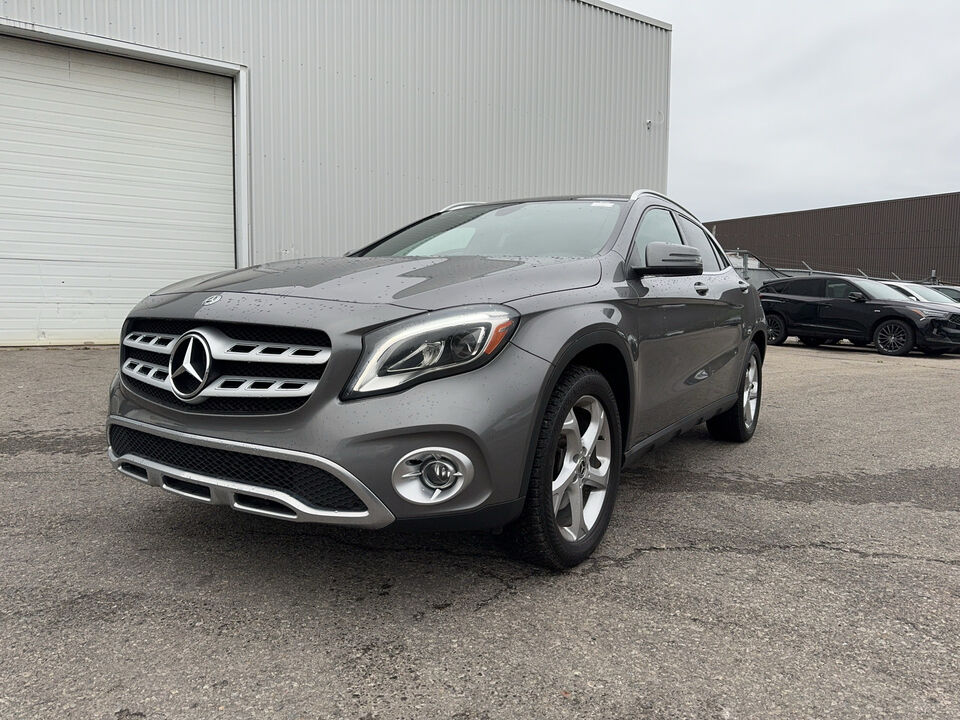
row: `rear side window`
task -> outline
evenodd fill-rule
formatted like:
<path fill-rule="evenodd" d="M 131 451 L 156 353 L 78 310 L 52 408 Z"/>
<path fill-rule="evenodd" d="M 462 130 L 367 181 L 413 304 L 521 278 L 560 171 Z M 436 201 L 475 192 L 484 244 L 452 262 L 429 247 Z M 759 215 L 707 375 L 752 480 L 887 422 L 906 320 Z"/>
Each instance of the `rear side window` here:
<path fill-rule="evenodd" d="M 668 210 L 660 208 L 652 208 L 645 212 L 635 234 L 633 256 L 631 264 L 642 266 L 646 265 L 646 246 L 653 242 L 658 242 L 674 244 L 683 244 L 678 230 L 671 214 Z"/>
<path fill-rule="evenodd" d="M 777 281 L 763 284 L 760 289 L 761 292 L 782 293 L 787 285 L 787 281 Z"/>
<path fill-rule="evenodd" d="M 810 278 L 791 281 L 782 292 L 791 295 L 807 297 L 825 297 L 825 283 L 824 279 Z"/>
<path fill-rule="evenodd" d="M 705 233 L 700 227 L 682 215 L 677 215 L 685 239 L 689 245 L 695 247 L 700 251 L 702 259 L 704 272 L 718 272 L 721 268 L 721 264 L 714 246 Z"/>

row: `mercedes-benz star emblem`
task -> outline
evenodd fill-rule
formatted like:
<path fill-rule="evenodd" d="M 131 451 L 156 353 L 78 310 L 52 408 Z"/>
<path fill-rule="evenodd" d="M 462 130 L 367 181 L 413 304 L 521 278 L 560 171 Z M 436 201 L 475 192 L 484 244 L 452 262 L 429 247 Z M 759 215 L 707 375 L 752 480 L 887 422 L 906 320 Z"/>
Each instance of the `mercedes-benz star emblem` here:
<path fill-rule="evenodd" d="M 211 305 L 221 300 L 223 296 L 218 294 L 210 296 L 203 300 L 201 304 L 205 306 Z"/>
<path fill-rule="evenodd" d="M 188 332 L 181 336 L 175 344 L 172 350 L 168 367 L 170 383 L 173 391 L 180 399 L 188 400 L 197 396 L 206 384 L 210 373 L 211 355 L 207 341 L 201 334 L 194 332 Z"/>

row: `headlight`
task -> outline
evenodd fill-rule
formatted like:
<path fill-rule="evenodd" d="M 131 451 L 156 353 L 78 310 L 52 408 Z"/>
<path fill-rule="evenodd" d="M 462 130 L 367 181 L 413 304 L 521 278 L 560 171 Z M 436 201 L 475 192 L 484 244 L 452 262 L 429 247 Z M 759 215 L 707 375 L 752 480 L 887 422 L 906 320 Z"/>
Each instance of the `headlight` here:
<path fill-rule="evenodd" d="M 519 315 L 510 308 L 493 305 L 482 305 L 432 312 L 385 327 L 366 336 L 363 343 L 363 355 L 344 393 L 344 399 L 395 391 L 423 381 L 474 369 L 487 363 L 501 351 L 518 325 Z"/>
<path fill-rule="evenodd" d="M 911 311 L 923 318 L 946 319 L 950 317 L 951 313 L 945 311 L 922 308 L 907 308 Z"/>

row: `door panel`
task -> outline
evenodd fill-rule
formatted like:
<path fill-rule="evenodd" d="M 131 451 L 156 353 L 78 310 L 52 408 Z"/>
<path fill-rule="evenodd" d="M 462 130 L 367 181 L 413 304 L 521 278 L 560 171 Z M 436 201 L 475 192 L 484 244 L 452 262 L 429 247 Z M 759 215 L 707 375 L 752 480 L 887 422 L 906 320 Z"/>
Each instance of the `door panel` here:
<path fill-rule="evenodd" d="M 643 277 L 628 281 L 638 297 L 633 309 L 627 311 L 631 327 L 635 327 L 639 341 L 639 356 L 637 364 L 638 394 L 633 421 L 635 443 L 692 414 L 734 391 L 739 380 L 737 357 L 742 340 L 743 300 L 747 297 L 736 284 L 736 273 L 731 270 L 723 273 L 689 277 Z M 707 287 L 704 295 L 698 294 L 697 284 Z"/>

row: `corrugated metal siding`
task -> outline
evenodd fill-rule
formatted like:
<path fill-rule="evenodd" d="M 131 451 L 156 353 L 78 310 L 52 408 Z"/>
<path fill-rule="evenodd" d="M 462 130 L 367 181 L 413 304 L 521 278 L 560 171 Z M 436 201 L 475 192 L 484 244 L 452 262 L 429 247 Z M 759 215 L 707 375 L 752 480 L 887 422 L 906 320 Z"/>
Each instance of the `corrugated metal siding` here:
<path fill-rule="evenodd" d="M 666 188 L 670 31 L 576 0 L 345 0 L 266 2 L 243 0 L 1 0 L 2 17 L 246 65 L 250 70 L 250 111 L 253 253 L 255 261 L 345 252 L 452 201 L 583 192 L 629 192 L 637 187 Z"/>
<path fill-rule="evenodd" d="M 854 272 L 859 268 L 871 276 L 890 277 L 893 272 L 905 279 L 925 280 L 933 269 L 944 282 L 960 283 L 960 192 L 945 194 L 727 220 L 707 223 L 727 250 L 740 249 L 749 250 L 773 266 L 797 268 L 802 261 L 819 270 L 835 272 Z"/>

